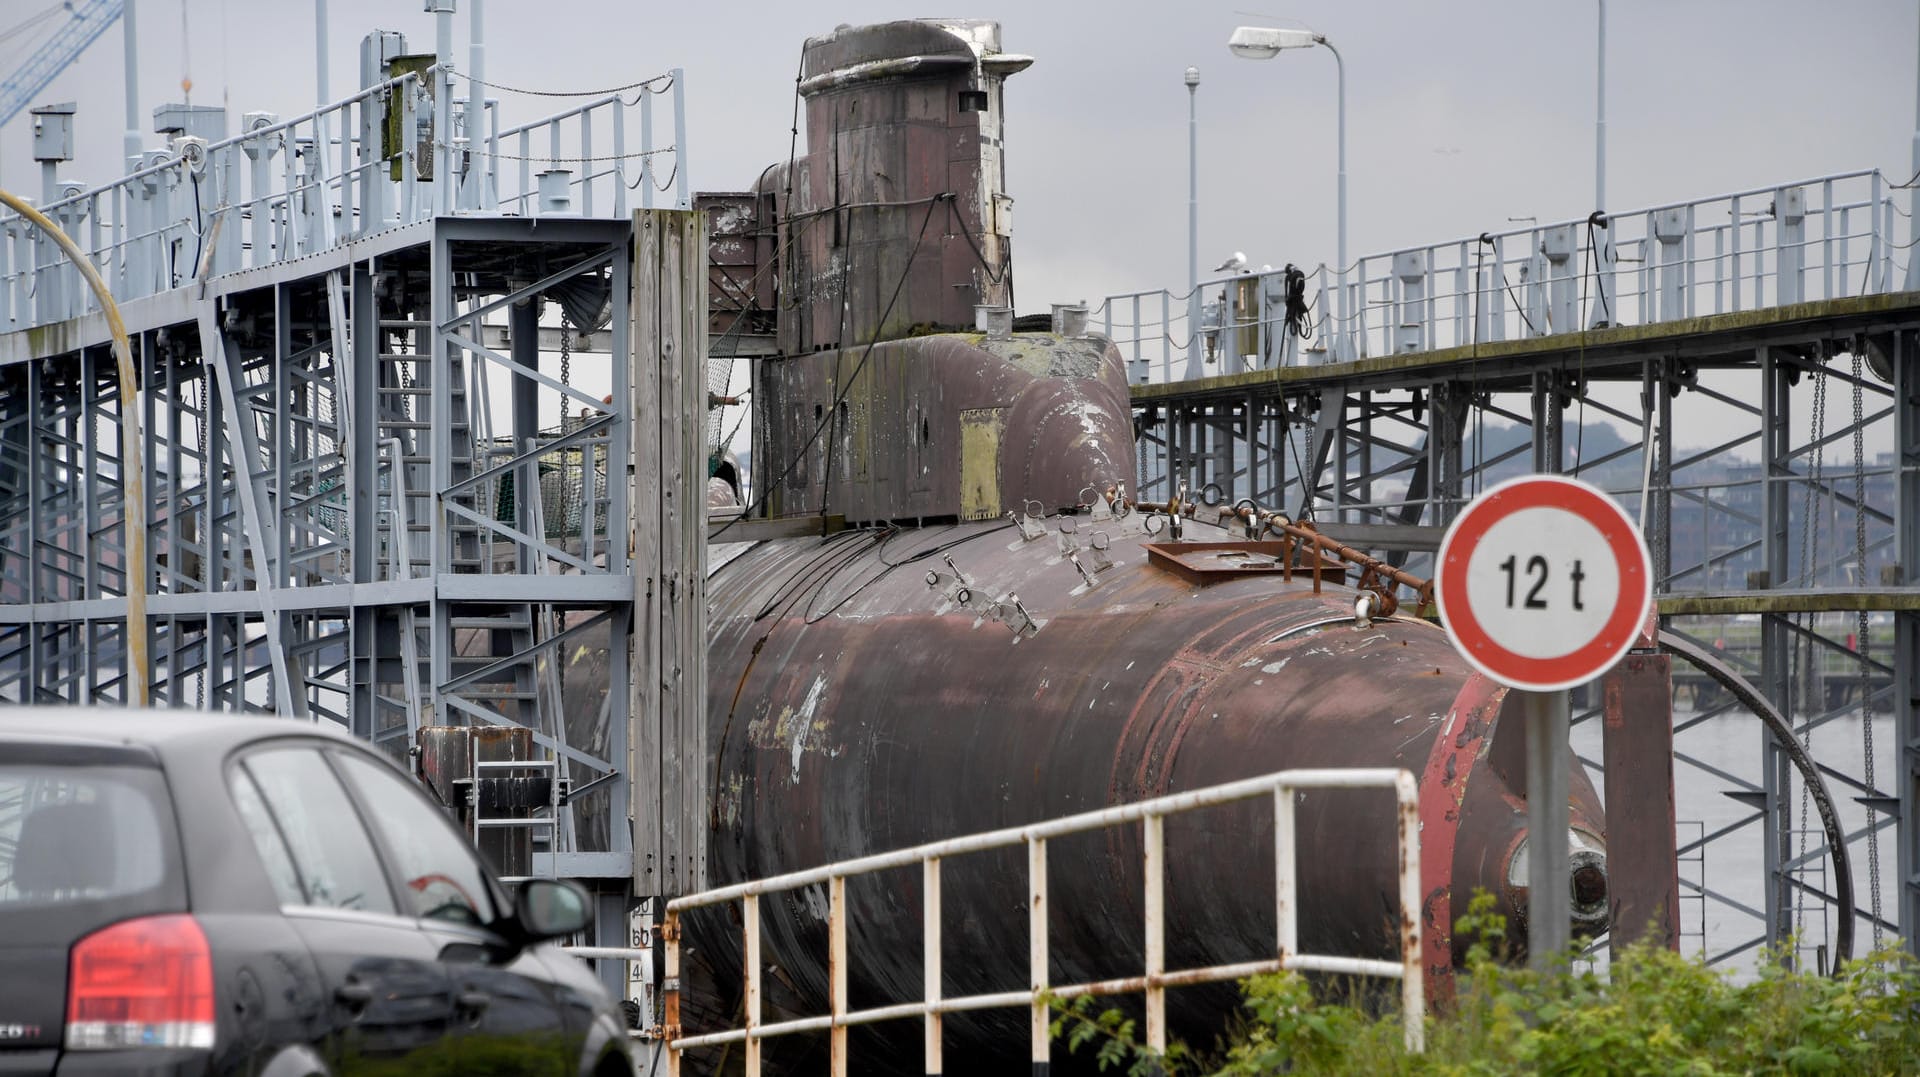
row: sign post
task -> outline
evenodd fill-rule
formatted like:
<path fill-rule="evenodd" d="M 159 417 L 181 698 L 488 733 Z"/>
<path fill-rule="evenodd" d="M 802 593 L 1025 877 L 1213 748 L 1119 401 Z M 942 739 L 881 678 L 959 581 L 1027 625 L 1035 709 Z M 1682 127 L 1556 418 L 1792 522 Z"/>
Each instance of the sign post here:
<path fill-rule="evenodd" d="M 1534 475 L 1499 483 L 1471 502 L 1448 529 L 1437 555 L 1435 593 L 1446 630 L 1457 651 L 1481 673 L 1521 693 L 1526 735 L 1528 816 L 1528 941 L 1531 965 L 1543 969 L 1568 946 L 1571 914 L 1568 789 L 1570 687 L 1598 678 L 1630 649 L 1646 619 L 1652 600 L 1650 558 L 1637 526 L 1609 496 L 1584 482 L 1557 476 Z"/>

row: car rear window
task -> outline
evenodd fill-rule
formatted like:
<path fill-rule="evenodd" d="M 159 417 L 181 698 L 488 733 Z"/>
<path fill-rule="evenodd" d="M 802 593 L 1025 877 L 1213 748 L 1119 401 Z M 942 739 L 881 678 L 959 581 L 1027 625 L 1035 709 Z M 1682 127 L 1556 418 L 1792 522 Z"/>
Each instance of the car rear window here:
<path fill-rule="evenodd" d="M 180 908 L 184 902 L 171 815 L 160 773 L 145 767 L 0 762 L 0 938 L 45 937 L 127 915 Z"/>

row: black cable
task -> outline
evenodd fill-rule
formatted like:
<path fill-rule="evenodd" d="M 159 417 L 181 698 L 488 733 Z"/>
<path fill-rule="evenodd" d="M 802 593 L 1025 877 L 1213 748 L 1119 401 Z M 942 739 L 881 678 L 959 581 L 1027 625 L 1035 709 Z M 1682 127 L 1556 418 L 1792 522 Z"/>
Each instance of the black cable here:
<path fill-rule="evenodd" d="M 829 407 L 826 457 L 823 475 L 819 514 L 822 519 L 822 535 L 826 534 L 825 519 L 830 498 L 837 444 L 840 434 L 839 428 L 840 394 L 838 390 L 839 363 L 836 355 L 834 371 L 836 389 L 834 406 Z M 848 322 L 851 307 L 848 285 L 852 254 L 852 215 L 848 213 L 839 277 L 839 297 L 840 321 L 835 343 L 837 348 L 848 339 Z M 908 261 L 910 269 L 911 256 Z"/>
<path fill-rule="evenodd" d="M 1283 333 L 1290 334 L 1304 341 L 1312 338 L 1315 328 L 1310 316 L 1312 308 L 1306 297 L 1306 274 L 1290 262 L 1282 271 L 1285 307 Z"/>
<path fill-rule="evenodd" d="M 877 324 L 884 325 L 909 277 L 913 261 L 922 243 L 926 229 L 940 201 L 936 200 L 929 207 L 890 299 Z M 797 451 L 784 469 L 766 485 L 770 491 L 794 471 L 827 427 L 829 417 L 823 416 L 813 433 Z M 835 411 L 858 378 L 880 339 L 877 334 L 868 342 L 856 366 L 827 409 L 829 415 Z M 734 518 L 711 535 L 707 541 L 712 542 L 741 520 L 745 514 Z M 952 198 L 951 193 L 941 198 Z"/>
<path fill-rule="evenodd" d="M 800 88 L 805 69 L 804 51 L 796 70 L 791 122 L 789 157 L 783 178 L 784 186 L 780 205 L 776 214 L 777 220 L 783 212 L 785 216 L 778 224 L 791 234 L 793 223 L 793 180 L 797 155 L 798 120 L 802 99 Z M 796 303 L 795 308 L 802 319 L 800 339 L 804 339 L 804 304 Z M 793 256 L 794 244 L 789 242 L 785 250 L 790 260 Z M 781 290 L 790 296 L 796 289 L 790 288 Z"/>
<path fill-rule="evenodd" d="M 1596 277 L 1595 226 L 1605 229 L 1609 225 L 1601 211 L 1595 210 L 1587 220 L 1588 241 L 1586 245 L 1585 269 L 1582 276 L 1582 299 L 1578 346 L 1578 383 L 1579 403 L 1573 473 L 1576 477 L 1583 462 L 1584 425 L 1584 410 L 1588 390 L 1584 374 L 1584 352 L 1588 330 L 1588 283 Z M 1607 325 L 1612 326 L 1612 313 L 1605 289 L 1601 288 L 1601 306 L 1607 317 Z"/>
<path fill-rule="evenodd" d="M 885 530 L 875 548 L 875 557 L 883 567 L 876 573 L 861 582 L 829 608 L 816 614 L 812 610 L 812 598 L 809 599 L 809 609 L 803 620 L 804 624 L 810 626 L 832 615 L 865 590 L 885 577 L 897 568 L 912 564 L 979 538 L 1013 528 L 1013 523 L 1002 523 L 997 526 L 972 532 L 955 539 L 921 550 L 898 562 L 886 561 L 885 546 L 902 529 L 890 527 Z M 814 598 L 824 589 L 830 577 L 814 589 Z"/>
<path fill-rule="evenodd" d="M 1525 307 L 1514 292 L 1510 281 L 1506 276 L 1503 267 L 1502 274 L 1502 280 L 1506 291 L 1515 306 L 1516 312 L 1520 315 L 1530 334 L 1539 335 L 1538 331 L 1527 315 Z"/>
<path fill-rule="evenodd" d="M 997 286 L 1006 281 L 1011 268 L 1011 258 L 1003 258 L 1000 267 L 1000 275 L 996 277 L 992 266 L 962 220 L 959 224 L 958 232 L 965 240 L 980 264 L 990 285 Z M 957 215 L 957 198 L 949 203 L 949 227 L 953 226 Z M 950 193 L 943 197 L 953 198 Z"/>
<path fill-rule="evenodd" d="M 196 249 L 189 268 L 190 274 L 197 276 L 203 252 L 205 227 L 200 195 L 200 176 L 190 168 L 188 168 L 194 200 Z"/>

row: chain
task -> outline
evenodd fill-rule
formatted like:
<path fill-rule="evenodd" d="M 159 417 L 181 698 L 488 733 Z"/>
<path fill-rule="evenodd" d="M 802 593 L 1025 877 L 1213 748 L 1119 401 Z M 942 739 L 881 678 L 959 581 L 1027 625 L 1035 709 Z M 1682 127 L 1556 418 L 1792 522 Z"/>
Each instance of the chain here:
<path fill-rule="evenodd" d="M 1813 375 L 1813 398 L 1810 436 L 1813 449 L 1804 503 L 1799 579 L 1802 586 L 1813 587 L 1817 582 L 1812 575 L 1818 570 L 1814 552 L 1820 541 L 1819 513 L 1814 499 L 1822 481 L 1828 370 L 1824 353 Z M 1795 698 L 1789 700 L 1790 714 L 1800 714 L 1806 707 L 1806 697 L 1811 688 L 1811 668 L 1817 658 L 1813 648 L 1814 615 L 1809 611 L 1795 618 L 1800 629 L 1790 647 L 1791 677 Z M 1803 782 L 1792 848 L 1796 860 L 1805 856 L 1809 821 L 1810 788 Z M 1801 887 L 1795 897 L 1795 936 L 1804 937 L 1807 891 Z M 1813 723 L 1808 721 L 1803 725 L 1800 740 L 1803 748 L 1811 757 Z"/>
<path fill-rule="evenodd" d="M 579 489 L 586 482 L 586 463 L 583 450 L 567 450 L 561 457 L 561 472 L 564 481 L 562 526 L 564 531 L 577 527 L 581 518 Z M 570 387 L 572 322 L 563 308 L 560 320 L 560 380 L 562 385 Z M 561 392 L 560 397 L 560 430 L 564 433 L 569 429 L 567 393 Z M 576 482 L 573 460 L 577 455 L 580 461 L 580 471 Z"/>
<path fill-rule="evenodd" d="M 215 522 L 212 513 L 212 485 L 211 462 L 208 457 L 208 401 L 206 379 L 212 375 L 203 364 L 201 377 L 196 380 L 196 406 L 198 413 L 196 421 L 197 443 L 202 479 L 203 504 L 206 510 L 206 525 L 200 534 L 204 549 L 210 549 L 212 530 Z M 214 658 L 211 648 L 213 635 L 203 621 L 202 649 L 203 653 L 202 668 L 196 682 L 196 710 L 205 711 L 206 684 Z M 201 559 L 203 570 L 210 571 L 214 568 L 203 552 Z"/>
<path fill-rule="evenodd" d="M 1862 389 L 1862 358 L 1859 347 L 1851 349 L 1854 480 L 1856 564 L 1863 585 L 1866 568 L 1867 532 L 1864 464 L 1864 435 Z M 1876 788 L 1875 775 L 1872 686 L 1869 646 L 1870 621 L 1868 612 L 1863 609 L 1857 614 L 1856 639 L 1860 675 L 1864 762 L 1863 780 L 1870 793 Z M 1867 829 L 1870 906 L 1874 949 L 1880 949 L 1883 942 L 1879 853 L 1876 808 L 1869 804 Z"/>

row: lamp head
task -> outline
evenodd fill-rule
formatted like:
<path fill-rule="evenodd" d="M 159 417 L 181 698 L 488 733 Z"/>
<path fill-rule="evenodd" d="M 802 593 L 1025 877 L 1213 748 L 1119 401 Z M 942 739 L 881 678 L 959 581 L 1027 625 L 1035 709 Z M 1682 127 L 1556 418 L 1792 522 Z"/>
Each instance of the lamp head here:
<path fill-rule="evenodd" d="M 1229 47 L 1235 55 L 1249 59 L 1270 59 L 1282 50 L 1292 48 L 1308 48 L 1325 41 L 1324 36 L 1309 30 L 1278 28 L 1250 27 L 1243 26 L 1235 29 L 1229 40 Z"/>
<path fill-rule="evenodd" d="M 1191 66 L 1185 69 L 1184 78 L 1184 84 L 1190 88 L 1199 86 L 1200 80 L 1200 73 L 1198 68 Z"/>

